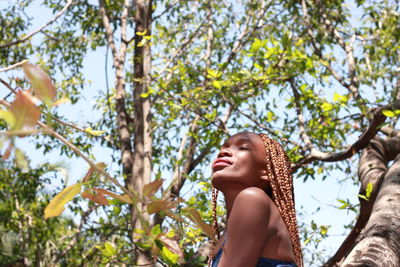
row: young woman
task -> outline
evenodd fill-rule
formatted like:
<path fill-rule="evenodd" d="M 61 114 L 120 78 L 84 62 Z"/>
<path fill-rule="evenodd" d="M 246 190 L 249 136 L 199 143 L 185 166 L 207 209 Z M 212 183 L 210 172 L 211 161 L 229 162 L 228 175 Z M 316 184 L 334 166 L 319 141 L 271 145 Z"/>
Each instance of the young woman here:
<path fill-rule="evenodd" d="M 213 230 L 218 236 L 218 241 L 212 243 L 210 255 L 209 266 L 216 267 L 274 267 L 303 267 L 303 262 L 295 212 L 292 177 L 290 163 L 286 154 L 280 145 L 275 141 L 262 134 L 258 135 L 250 132 L 243 132 L 230 137 L 223 145 L 216 159 L 212 162 L 213 206 Z M 227 226 L 221 238 L 217 233 L 216 212 L 217 190 L 221 191 L 224 195 L 227 212 Z"/>

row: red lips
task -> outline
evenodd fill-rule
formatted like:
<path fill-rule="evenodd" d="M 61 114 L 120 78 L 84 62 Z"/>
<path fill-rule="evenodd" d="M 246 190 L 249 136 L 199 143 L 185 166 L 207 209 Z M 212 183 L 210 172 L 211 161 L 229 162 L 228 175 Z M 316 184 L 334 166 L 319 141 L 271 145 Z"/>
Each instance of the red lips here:
<path fill-rule="evenodd" d="M 225 167 L 231 165 L 232 163 L 231 161 L 225 158 L 219 158 L 215 160 L 212 167 L 213 167 L 214 170 L 217 167 Z"/>

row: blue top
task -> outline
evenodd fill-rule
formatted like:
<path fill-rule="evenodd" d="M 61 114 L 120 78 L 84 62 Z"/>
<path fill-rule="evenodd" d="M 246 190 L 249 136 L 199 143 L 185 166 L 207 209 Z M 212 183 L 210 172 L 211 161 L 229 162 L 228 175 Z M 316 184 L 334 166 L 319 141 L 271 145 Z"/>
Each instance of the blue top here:
<path fill-rule="evenodd" d="M 297 267 L 296 264 L 290 262 L 279 260 L 272 259 L 268 258 L 260 257 L 255 267 Z M 219 263 L 220 259 L 222 255 L 222 248 L 220 248 L 213 260 L 212 263 L 212 267 L 217 267 Z"/>

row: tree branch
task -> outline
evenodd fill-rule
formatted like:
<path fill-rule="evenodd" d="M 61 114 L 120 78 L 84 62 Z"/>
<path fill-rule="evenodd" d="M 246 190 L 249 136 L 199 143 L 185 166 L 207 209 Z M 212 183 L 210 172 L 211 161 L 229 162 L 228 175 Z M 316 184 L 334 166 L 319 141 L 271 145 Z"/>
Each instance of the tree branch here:
<path fill-rule="evenodd" d="M 114 39 L 113 34 L 112 27 L 110 23 L 109 16 L 108 16 L 106 11 L 105 4 L 104 0 L 99 0 L 99 11 L 102 18 L 104 27 L 105 29 L 107 41 L 111 49 L 114 59 L 117 59 L 119 60 L 119 55 Z M 115 60 L 114 61 L 114 67 L 117 68 L 117 66 L 115 66 Z"/>
<path fill-rule="evenodd" d="M 5 67 L 0 69 L 0 72 L 8 71 L 18 67 L 28 62 L 28 60 L 26 59 L 7 67 Z"/>
<path fill-rule="evenodd" d="M 295 107 L 299 124 L 300 136 L 300 137 L 306 145 L 307 149 L 311 150 L 313 149 L 313 145 L 305 129 L 305 123 L 300 103 L 300 96 L 296 85 L 293 79 L 290 79 L 289 82 L 293 92 L 294 98 Z"/>
<path fill-rule="evenodd" d="M 159 14 L 153 17 L 152 21 L 154 21 L 158 19 L 165 14 L 178 3 L 182 1 L 183 0 L 175 0 L 175 1 L 166 7 L 165 10 L 164 10 Z"/>
<path fill-rule="evenodd" d="M 0 48 L 3 48 L 18 44 L 23 42 L 27 40 L 33 36 L 34 35 L 41 31 L 46 27 L 51 24 L 55 21 L 63 14 L 64 14 L 71 5 L 73 1 L 72 0 L 68 0 L 66 5 L 54 16 L 46 23 L 37 29 L 33 31 L 27 35 L 9 43 L 5 44 L 0 44 Z"/>
<path fill-rule="evenodd" d="M 376 134 L 386 119 L 386 118 L 382 113 L 383 110 L 390 109 L 400 109 L 400 101 L 377 108 L 374 110 L 372 110 L 373 117 L 367 130 L 360 136 L 358 140 L 343 151 L 334 153 L 333 152 L 329 153 L 323 152 L 317 150 L 311 151 L 311 153 L 300 160 L 296 163 L 292 165 L 292 171 L 295 172 L 298 168 L 314 161 L 318 161 L 331 162 L 340 161 L 344 159 L 349 158 L 359 151 L 367 146 L 369 142 Z"/>
<path fill-rule="evenodd" d="M 335 28 L 325 14 L 321 14 L 324 19 L 323 21 L 326 27 L 331 33 L 345 52 L 347 61 L 350 81 L 348 88 L 352 94 L 355 100 L 361 101 L 362 99 L 358 90 L 359 84 L 358 78 L 356 72 L 356 65 L 353 50 L 353 48 L 356 36 L 354 33 L 352 36 L 350 42 L 346 42 L 343 38 Z"/>

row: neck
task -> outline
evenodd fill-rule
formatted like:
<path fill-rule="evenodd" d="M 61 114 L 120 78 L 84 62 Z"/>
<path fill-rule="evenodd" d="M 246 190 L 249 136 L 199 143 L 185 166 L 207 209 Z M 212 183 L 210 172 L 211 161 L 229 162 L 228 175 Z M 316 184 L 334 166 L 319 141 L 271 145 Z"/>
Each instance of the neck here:
<path fill-rule="evenodd" d="M 227 219 L 228 219 L 233 206 L 234 201 L 239 193 L 244 189 L 242 188 L 230 188 L 228 189 L 223 191 L 227 213 Z"/>

